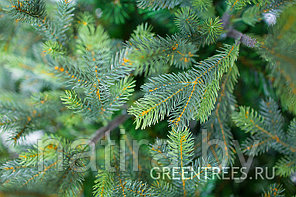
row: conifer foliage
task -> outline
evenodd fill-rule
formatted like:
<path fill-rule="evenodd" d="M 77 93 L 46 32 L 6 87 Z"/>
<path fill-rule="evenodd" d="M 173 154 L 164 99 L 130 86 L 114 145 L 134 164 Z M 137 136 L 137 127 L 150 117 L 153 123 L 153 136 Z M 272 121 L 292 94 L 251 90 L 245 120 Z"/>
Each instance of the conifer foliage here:
<path fill-rule="evenodd" d="M 270 165 L 276 168 L 276 179 L 269 181 L 262 180 L 259 192 L 255 189 L 244 195 L 281 196 L 295 195 L 296 151 L 296 27 L 295 0 L 136 0 L 97 0 L 59 0 L 55 1 L 35 0 L 0 0 L 0 176 L 0 196 L 146 196 L 208 196 L 217 194 L 224 183 L 218 178 L 228 173 L 221 168 L 234 166 L 241 160 L 236 153 L 242 152 L 260 162 L 266 158 L 270 159 Z M 138 152 L 135 148 L 139 145 L 132 139 L 145 140 L 146 146 Z M 30 141 L 36 133 L 41 133 L 37 144 Z M 189 178 L 184 176 L 185 169 L 194 174 Z M 215 146 L 208 141 L 221 141 L 220 146 Z M 204 154 L 204 144 L 209 145 L 209 150 Z M 209 168 L 215 168 L 219 172 L 205 171 Z M 238 151 L 237 142 L 241 144 L 242 151 Z M 239 195 L 239 191 L 233 191 L 233 195 Z M 206 139 L 202 131 L 207 130 Z M 258 106 L 257 100 L 262 100 Z"/>
<path fill-rule="evenodd" d="M 260 107 L 260 111 L 258 112 L 248 107 L 241 107 L 239 112 L 233 113 L 233 118 L 236 125 L 242 129 L 247 132 L 251 132 L 251 137 L 247 139 L 243 146 L 246 153 L 255 155 L 264 153 L 270 149 L 274 149 L 280 152 L 286 156 L 280 159 L 276 166 L 278 169 L 277 173 L 283 176 L 287 176 L 295 171 L 295 154 L 296 150 L 295 145 L 295 128 L 296 122 L 294 118 L 289 126 L 287 131 L 283 131 L 283 118 L 278 108 L 278 106 L 273 100 L 269 99 L 267 102 L 262 101 Z M 253 152 L 250 151 L 255 145 L 257 151 Z"/>

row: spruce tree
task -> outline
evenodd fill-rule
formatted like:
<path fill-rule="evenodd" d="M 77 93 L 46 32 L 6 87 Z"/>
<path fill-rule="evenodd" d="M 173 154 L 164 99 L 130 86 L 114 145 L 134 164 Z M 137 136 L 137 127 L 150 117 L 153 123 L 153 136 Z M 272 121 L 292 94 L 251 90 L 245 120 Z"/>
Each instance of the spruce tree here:
<path fill-rule="evenodd" d="M 35 0 L 0 0 L 0 196 L 188 196 L 296 196 L 296 10 L 295 0 L 166 0 L 59 0 L 55 1 Z M 239 182 L 232 178 L 222 178 L 236 167 L 242 167 L 242 158 L 253 158 L 247 178 Z M 257 167 L 275 169 L 275 177 L 252 180 Z"/>

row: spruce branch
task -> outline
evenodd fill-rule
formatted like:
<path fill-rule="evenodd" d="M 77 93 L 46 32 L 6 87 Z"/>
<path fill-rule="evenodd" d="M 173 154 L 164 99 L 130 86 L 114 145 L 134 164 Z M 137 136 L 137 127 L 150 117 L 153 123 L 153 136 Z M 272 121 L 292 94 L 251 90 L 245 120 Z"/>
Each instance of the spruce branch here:
<path fill-rule="evenodd" d="M 238 55 L 239 45 L 234 44 L 232 45 L 225 45 L 217 54 L 198 63 L 191 69 L 185 72 L 166 74 L 151 78 L 149 82 L 145 84 L 142 88 L 145 93 L 144 97 L 135 102 L 133 106 L 129 108 L 129 113 L 136 117 L 137 128 L 141 127 L 143 129 L 164 119 L 165 115 L 170 117 L 170 126 L 183 127 L 188 125 L 188 121 L 194 117 L 202 122 L 205 122 L 214 106 L 219 88 L 219 82 L 224 74 L 228 71 L 229 67 L 232 67 Z"/>

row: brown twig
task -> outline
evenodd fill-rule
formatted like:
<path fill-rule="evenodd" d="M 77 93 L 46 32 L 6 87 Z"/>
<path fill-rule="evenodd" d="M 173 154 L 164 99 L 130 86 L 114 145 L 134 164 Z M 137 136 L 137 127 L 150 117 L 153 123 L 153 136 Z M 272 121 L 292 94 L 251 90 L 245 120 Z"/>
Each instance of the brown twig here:
<path fill-rule="evenodd" d="M 123 115 L 121 115 L 116 118 L 109 123 L 108 125 L 97 130 L 94 135 L 91 139 L 90 143 L 94 143 L 96 144 L 100 139 L 104 137 L 106 133 L 116 128 L 121 124 L 123 123 L 128 119 L 129 115 L 125 114 Z"/>
<path fill-rule="evenodd" d="M 253 48 L 255 47 L 257 43 L 256 39 L 250 37 L 238 31 L 231 26 L 230 25 L 230 21 L 231 15 L 227 12 L 226 11 L 222 17 L 222 23 L 225 31 L 226 29 L 227 33 L 227 37 L 233 38 L 243 44 L 249 47 Z"/>

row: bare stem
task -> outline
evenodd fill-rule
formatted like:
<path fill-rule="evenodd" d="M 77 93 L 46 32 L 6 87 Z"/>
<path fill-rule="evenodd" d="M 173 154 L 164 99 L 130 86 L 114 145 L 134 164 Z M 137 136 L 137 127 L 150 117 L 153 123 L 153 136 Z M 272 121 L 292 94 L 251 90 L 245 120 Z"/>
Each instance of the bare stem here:
<path fill-rule="evenodd" d="M 112 130 L 116 128 L 121 124 L 125 122 L 128 118 L 129 116 L 126 114 L 122 115 L 121 115 L 116 118 L 109 123 L 108 125 L 97 130 L 94 135 L 91 139 L 90 143 L 94 143 L 96 144 L 100 139 L 104 137 L 106 133 L 111 131 Z"/>
<path fill-rule="evenodd" d="M 227 36 L 231 38 L 233 38 L 243 44 L 249 47 L 253 48 L 255 47 L 257 42 L 256 39 L 250 37 L 238 31 L 231 26 L 230 25 L 230 21 L 231 15 L 227 12 L 226 11 L 222 17 L 222 23 L 224 28 L 227 32 Z"/>

